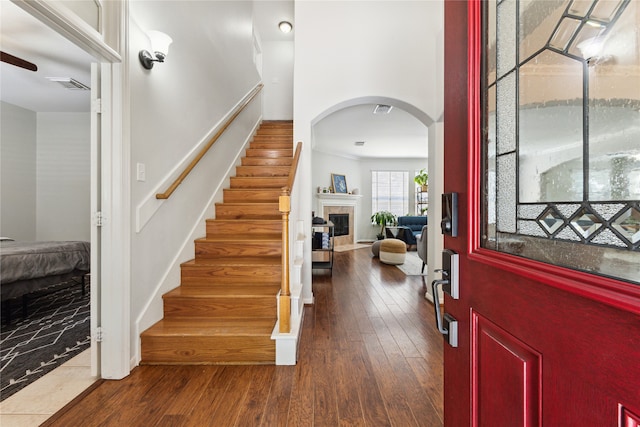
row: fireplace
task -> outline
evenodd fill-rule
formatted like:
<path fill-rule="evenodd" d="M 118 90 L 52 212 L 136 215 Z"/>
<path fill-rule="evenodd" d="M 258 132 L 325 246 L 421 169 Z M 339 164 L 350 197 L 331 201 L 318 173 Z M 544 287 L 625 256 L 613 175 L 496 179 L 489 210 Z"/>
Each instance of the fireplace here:
<path fill-rule="evenodd" d="M 334 222 L 334 242 L 335 246 L 348 245 L 356 243 L 356 233 L 358 220 L 357 213 L 358 200 L 363 196 L 359 195 L 339 194 L 332 193 L 318 193 L 316 196 L 318 200 L 316 212 L 326 220 Z"/>
<path fill-rule="evenodd" d="M 349 219 L 349 214 L 344 214 L 341 213 L 337 214 L 329 214 L 329 219 L 334 225 L 334 236 L 338 237 L 339 236 L 347 236 L 350 234 Z"/>
<path fill-rule="evenodd" d="M 354 225 L 355 220 L 354 213 L 354 207 L 346 206 L 324 206 L 323 219 L 334 222 L 334 244 L 337 246 L 352 244 L 355 242 L 354 235 Z"/>

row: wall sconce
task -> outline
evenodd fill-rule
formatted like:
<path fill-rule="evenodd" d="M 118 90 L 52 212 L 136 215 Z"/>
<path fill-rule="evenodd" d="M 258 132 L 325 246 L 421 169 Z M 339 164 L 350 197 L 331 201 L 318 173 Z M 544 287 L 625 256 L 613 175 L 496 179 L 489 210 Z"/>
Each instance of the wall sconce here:
<path fill-rule="evenodd" d="M 286 21 L 281 21 L 278 25 L 279 29 L 284 33 L 288 33 L 292 31 L 292 25 L 290 22 Z"/>
<path fill-rule="evenodd" d="M 172 42 L 172 39 L 166 34 L 159 31 L 151 30 L 146 33 L 150 40 L 153 54 L 146 50 L 141 50 L 139 53 L 139 60 L 144 68 L 149 70 L 153 68 L 154 62 L 163 62 L 168 53 L 169 46 Z"/>

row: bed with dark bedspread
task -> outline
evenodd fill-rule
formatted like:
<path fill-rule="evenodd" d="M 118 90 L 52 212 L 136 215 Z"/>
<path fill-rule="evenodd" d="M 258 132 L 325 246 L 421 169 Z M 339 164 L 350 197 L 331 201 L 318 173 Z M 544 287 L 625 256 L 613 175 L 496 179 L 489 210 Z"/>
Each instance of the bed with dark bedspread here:
<path fill-rule="evenodd" d="M 0 241 L 0 292 L 2 301 L 17 298 L 63 282 L 73 277 L 82 276 L 90 271 L 90 243 L 82 241 L 19 242 L 11 241 Z"/>

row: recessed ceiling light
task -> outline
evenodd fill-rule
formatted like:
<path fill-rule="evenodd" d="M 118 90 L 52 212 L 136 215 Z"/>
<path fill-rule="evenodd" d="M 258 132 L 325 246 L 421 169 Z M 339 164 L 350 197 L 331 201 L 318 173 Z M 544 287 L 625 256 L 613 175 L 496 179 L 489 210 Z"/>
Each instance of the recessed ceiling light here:
<path fill-rule="evenodd" d="M 379 104 L 377 104 L 373 112 L 375 114 L 389 114 L 393 107 L 389 105 Z"/>
<path fill-rule="evenodd" d="M 279 29 L 284 33 L 288 33 L 292 31 L 292 25 L 290 22 L 286 21 L 281 21 L 278 25 Z"/>
<path fill-rule="evenodd" d="M 353 144 L 355 144 L 355 146 L 363 146 L 365 143 L 365 141 L 357 141 Z"/>

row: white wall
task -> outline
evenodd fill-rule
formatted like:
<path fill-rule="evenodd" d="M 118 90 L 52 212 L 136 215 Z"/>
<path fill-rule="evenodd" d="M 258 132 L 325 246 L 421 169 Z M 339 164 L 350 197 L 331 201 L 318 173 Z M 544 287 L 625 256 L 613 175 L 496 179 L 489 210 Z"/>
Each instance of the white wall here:
<path fill-rule="evenodd" d="M 37 113 L 37 240 L 90 240 L 90 113 Z"/>
<path fill-rule="evenodd" d="M 398 100 L 422 113 L 424 125 L 429 125 L 442 115 L 441 76 L 437 64 L 441 64 L 441 50 L 437 45 L 443 41 L 438 35 L 442 30 L 443 14 L 442 1 L 297 1 L 295 9 L 296 32 L 294 77 L 294 138 L 306 143 L 300 164 L 303 170 L 311 167 L 312 124 L 324 113 L 339 104 L 359 98 L 382 97 Z M 313 188 L 310 176 L 301 178 L 300 186 L 309 189 L 307 193 L 301 192 L 298 208 L 303 219 L 311 214 Z M 304 286 L 310 289 L 311 276 L 310 265 L 310 245 L 307 241 L 303 278 Z"/>
<path fill-rule="evenodd" d="M 269 41 L 262 44 L 262 49 L 264 90 L 264 108 L 263 115 L 265 120 L 293 120 L 293 77 L 294 55 L 294 43 L 287 41 L 281 42 Z"/>
<path fill-rule="evenodd" d="M 37 142 L 36 126 L 37 120 L 36 113 L 4 102 L 0 102 L 0 235 L 18 240 L 31 241 L 36 240 L 36 164 Z"/>
<path fill-rule="evenodd" d="M 161 294 L 179 285 L 179 263 L 194 257 L 193 239 L 204 236 L 204 218 L 214 216 L 213 202 L 221 200 L 223 187 L 236 159 L 260 117 L 260 98 L 239 117 L 168 200 L 158 202 L 153 195 L 163 191 L 193 156 L 193 152 L 205 144 L 225 116 L 260 80 L 253 59 L 252 2 L 146 1 L 130 2 L 128 71 L 129 75 L 131 120 L 130 133 L 132 225 L 131 252 L 131 345 L 133 362 L 139 357 L 139 333 L 162 317 Z M 155 65 L 152 70 L 143 70 L 137 58 L 139 48 L 148 48 L 145 30 L 161 30 L 174 38 L 165 63 Z M 152 206 L 152 214 L 142 223 L 136 223 L 136 215 L 142 207 Z M 136 181 L 135 167 L 138 162 L 146 165 L 146 182 Z"/>
<path fill-rule="evenodd" d="M 45 240 L 90 240 L 90 118 L 88 113 L 37 113 L 3 102 L 0 113 L 1 119 L 1 204 L 0 235 L 26 241 Z"/>

